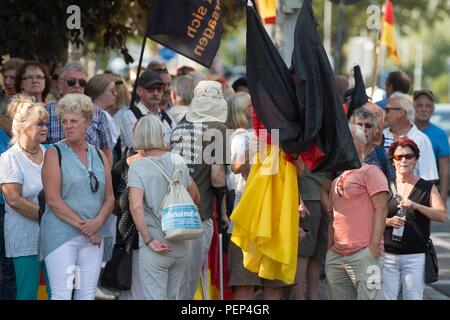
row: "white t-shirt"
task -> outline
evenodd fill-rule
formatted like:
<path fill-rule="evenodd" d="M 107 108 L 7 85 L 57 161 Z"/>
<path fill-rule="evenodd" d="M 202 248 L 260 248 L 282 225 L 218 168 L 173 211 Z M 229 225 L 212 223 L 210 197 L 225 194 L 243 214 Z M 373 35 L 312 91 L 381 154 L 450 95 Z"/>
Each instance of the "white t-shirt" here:
<path fill-rule="evenodd" d="M 8 150 L 1 155 L 0 162 L 0 183 L 17 183 L 22 185 L 22 197 L 34 203 L 38 203 L 38 195 L 42 188 L 41 172 L 42 164 L 37 164 L 33 162 L 24 155 L 16 143 Z M 27 218 L 23 215 L 17 212 L 5 202 L 5 220 L 4 229 L 6 257 L 15 257 L 37 255 L 37 250 L 39 234 L 39 226 L 37 221 Z M 41 145 L 42 152 L 45 153 L 45 148 Z"/>
<path fill-rule="evenodd" d="M 414 141 L 417 145 L 420 151 L 420 155 L 415 167 L 414 174 L 420 177 L 425 180 L 430 181 L 437 180 L 439 179 L 435 157 L 430 139 L 414 125 L 405 136 L 409 138 Z M 394 136 L 390 129 L 386 128 L 383 132 L 385 138 L 384 147 L 387 154 L 391 144 L 394 142 Z"/>
<path fill-rule="evenodd" d="M 111 135 L 112 141 L 113 146 L 115 146 L 120 135 L 120 131 L 119 128 L 111 115 L 106 111 L 102 109 L 102 110 L 106 117 L 110 131 Z"/>

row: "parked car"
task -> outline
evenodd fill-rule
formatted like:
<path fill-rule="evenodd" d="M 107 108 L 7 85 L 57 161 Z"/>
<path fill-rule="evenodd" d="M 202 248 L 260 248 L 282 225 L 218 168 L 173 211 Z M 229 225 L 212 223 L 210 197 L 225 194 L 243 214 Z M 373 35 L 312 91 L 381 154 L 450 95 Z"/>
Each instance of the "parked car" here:
<path fill-rule="evenodd" d="M 436 104 L 434 113 L 431 118 L 430 121 L 441 128 L 445 131 L 446 131 L 450 144 L 450 104 Z"/>

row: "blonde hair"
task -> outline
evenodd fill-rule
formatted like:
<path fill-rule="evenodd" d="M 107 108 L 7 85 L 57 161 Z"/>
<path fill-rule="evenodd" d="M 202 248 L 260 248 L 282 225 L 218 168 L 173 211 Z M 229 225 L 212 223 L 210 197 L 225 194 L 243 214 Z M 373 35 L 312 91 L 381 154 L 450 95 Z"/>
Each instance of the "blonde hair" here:
<path fill-rule="evenodd" d="M 233 129 L 242 128 L 247 129 L 248 125 L 248 121 L 246 113 L 247 111 L 247 107 L 251 104 L 251 99 L 249 94 L 245 92 L 238 92 L 230 97 L 227 101 L 228 109 L 228 114 L 226 124 L 228 128 Z"/>
<path fill-rule="evenodd" d="M 62 112 L 81 112 L 84 118 L 91 120 L 93 116 L 94 105 L 91 98 L 83 94 L 73 93 L 71 94 L 67 94 L 62 98 L 59 101 L 56 108 L 56 112 L 59 117 Z"/>
<path fill-rule="evenodd" d="M 92 100 L 95 100 L 105 92 L 108 87 L 111 83 L 111 82 L 115 82 L 115 78 L 113 74 L 97 74 L 88 81 L 87 84 L 86 88 L 85 93 L 87 96 L 91 97 Z"/>
<path fill-rule="evenodd" d="M 42 104 L 34 102 L 30 99 L 22 95 L 15 95 L 12 100 L 8 106 L 7 112 L 8 116 L 13 119 L 12 124 L 12 133 L 11 144 L 16 143 L 24 131 L 31 127 L 37 120 L 48 120 L 48 114 L 46 110 Z"/>
<path fill-rule="evenodd" d="M 116 84 L 115 89 L 116 87 L 117 96 L 115 105 L 117 109 L 130 106 L 129 105 L 131 100 L 131 96 L 125 81 L 124 78 L 119 75 L 114 75 L 115 79 L 115 81 L 121 81 L 122 83 L 118 85 Z"/>
<path fill-rule="evenodd" d="M 165 149 L 165 145 L 163 135 L 163 130 L 161 122 L 155 115 L 151 114 L 143 117 L 138 121 L 135 127 L 133 134 L 133 139 L 132 146 L 134 150 Z"/>

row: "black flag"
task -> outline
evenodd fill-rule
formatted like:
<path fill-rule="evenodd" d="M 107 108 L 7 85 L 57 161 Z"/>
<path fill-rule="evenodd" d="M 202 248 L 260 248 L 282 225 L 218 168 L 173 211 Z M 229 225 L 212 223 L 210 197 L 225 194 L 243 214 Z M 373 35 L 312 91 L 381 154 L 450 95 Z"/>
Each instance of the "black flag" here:
<path fill-rule="evenodd" d="M 297 21 L 294 41 L 293 64 L 292 75 L 287 67 L 266 32 L 253 7 L 247 6 L 247 77 L 251 96 L 258 117 L 267 129 L 280 129 L 280 146 L 288 153 L 301 153 L 302 158 L 309 169 L 315 171 L 339 171 L 360 167 L 359 159 L 355 149 L 345 116 L 341 107 L 334 81 L 334 75 L 316 29 L 316 25 L 313 15 L 310 0 L 305 0 Z"/>
<path fill-rule="evenodd" d="M 317 25 L 311 5 L 311 0 L 305 0 L 300 11 L 297 21 L 294 36 L 294 49 L 292 59 L 292 69 L 295 74 L 295 80 L 299 112 L 303 120 L 306 134 L 315 136 L 315 144 L 326 155 L 314 166 L 314 171 L 340 171 L 360 167 L 360 162 L 354 146 L 352 138 L 344 112 L 340 103 L 335 83 L 335 78 L 325 50 L 323 46 L 317 29 Z"/>
<path fill-rule="evenodd" d="M 355 65 L 353 69 L 354 70 L 354 74 L 355 84 L 352 95 L 351 100 L 349 107 L 347 111 L 347 117 L 349 120 L 351 116 L 355 110 L 361 107 L 368 102 L 368 97 L 365 90 L 365 86 L 361 71 L 359 65 Z"/>
<path fill-rule="evenodd" d="M 221 18 L 221 0 L 154 0 L 151 8 L 147 30 L 147 36 L 153 40 L 199 63 L 208 68 L 210 67 L 219 47 L 223 29 Z"/>

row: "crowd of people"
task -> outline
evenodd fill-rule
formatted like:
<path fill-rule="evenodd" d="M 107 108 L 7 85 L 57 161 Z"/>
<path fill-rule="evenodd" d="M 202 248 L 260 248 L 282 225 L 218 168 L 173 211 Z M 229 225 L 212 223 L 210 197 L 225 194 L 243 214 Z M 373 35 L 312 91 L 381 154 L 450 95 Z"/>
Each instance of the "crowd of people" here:
<path fill-rule="evenodd" d="M 171 75 L 164 64 L 152 61 L 136 80 L 136 103 L 130 106 L 131 95 L 124 78 L 109 71 L 89 78 L 85 68 L 77 62 L 67 63 L 55 77 L 49 74 L 47 66 L 37 61 L 10 59 L 2 67 L 4 93 L 0 100 L 0 179 L 2 195 L 0 206 L 1 299 L 36 300 L 42 273 L 44 275 L 48 298 L 55 300 L 94 300 L 98 294 L 103 266 L 111 257 L 114 245 L 122 244 L 132 251 L 131 288 L 118 293 L 118 299 L 193 299 L 199 284 L 214 232 L 214 209 L 225 233 L 232 234 L 234 227 L 228 218 L 244 194 L 256 149 L 257 136 L 252 129 L 254 110 L 245 77 L 231 84 L 220 78 L 210 79 L 188 67 L 180 68 L 175 76 Z M 227 243 L 229 280 L 235 299 L 318 299 L 319 278 L 325 275 L 330 299 L 397 299 L 401 291 L 404 299 L 423 299 L 426 239 L 430 237 L 430 221 L 445 222 L 448 187 L 448 161 L 450 150 L 445 132 L 430 121 L 436 99 L 430 90 L 420 90 L 409 96 L 410 79 L 401 70 L 390 74 L 386 83 L 387 98 L 379 102 L 370 101 L 354 111 L 349 121 L 349 127 L 362 167 L 342 172 L 311 173 L 297 160 L 300 212 L 297 272 L 294 285 L 262 278 L 243 267 L 243 251 L 232 242 Z M 198 209 L 204 232 L 197 240 L 167 241 L 161 223 L 160 208 L 166 194 L 170 179 L 176 172 Z M 337 75 L 336 81 L 345 111 L 350 102 L 348 78 Z M 403 236 L 395 238 L 398 229 L 403 229 Z M 406 210 L 406 217 L 399 216 L 400 209 Z"/>

